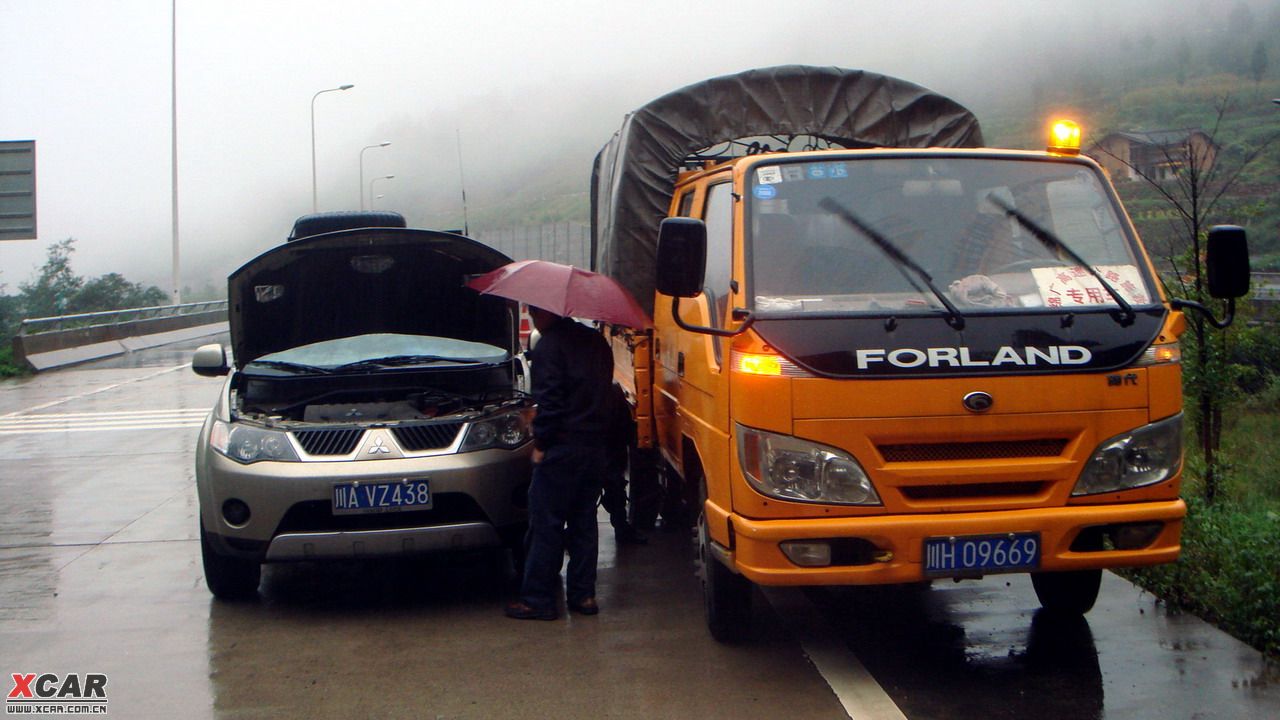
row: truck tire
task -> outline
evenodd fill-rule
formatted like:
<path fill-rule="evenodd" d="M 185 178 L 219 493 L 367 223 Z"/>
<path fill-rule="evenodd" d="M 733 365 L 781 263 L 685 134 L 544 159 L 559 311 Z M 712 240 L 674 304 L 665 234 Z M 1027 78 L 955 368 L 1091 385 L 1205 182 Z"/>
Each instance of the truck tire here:
<path fill-rule="evenodd" d="M 714 639 L 723 643 L 732 643 L 744 639 L 750 632 L 753 584 L 745 577 L 734 573 L 717 559 L 712 552 L 705 511 L 699 510 L 697 522 L 698 551 L 702 567 L 701 577 L 706 619 L 709 630 Z M 703 488 L 700 494 L 705 504 L 706 492 Z"/>
<path fill-rule="evenodd" d="M 1100 590 L 1101 570 L 1081 570 L 1060 572 L 1032 572 L 1031 577 L 1035 592 L 1043 608 L 1052 613 L 1074 616 L 1080 616 L 1086 613 L 1094 606 Z"/>
<path fill-rule="evenodd" d="M 643 449 L 632 446 L 629 450 L 628 487 L 631 524 L 637 529 L 643 531 L 653 531 L 662 503 L 662 473 L 659 469 L 660 460 L 656 451 L 648 448 Z"/>
<path fill-rule="evenodd" d="M 200 537 L 203 566 L 206 584 L 211 593 L 216 597 L 223 600 L 240 600 L 252 597 L 256 594 L 261 575 L 261 564 L 255 561 L 232 556 L 219 554 L 208 537 L 202 523 L 200 523 Z"/>

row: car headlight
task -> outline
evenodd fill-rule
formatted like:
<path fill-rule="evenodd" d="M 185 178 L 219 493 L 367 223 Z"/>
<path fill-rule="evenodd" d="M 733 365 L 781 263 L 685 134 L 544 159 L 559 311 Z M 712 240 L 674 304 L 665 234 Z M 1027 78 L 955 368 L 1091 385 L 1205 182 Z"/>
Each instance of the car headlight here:
<path fill-rule="evenodd" d="M 1178 414 L 1166 419 L 1106 440 L 1096 448 L 1073 489 L 1072 495 L 1077 496 L 1125 490 L 1159 483 L 1173 476 L 1180 469 L 1182 456 L 1182 415 Z"/>
<path fill-rule="evenodd" d="M 852 456 L 840 450 L 794 437 L 772 433 L 737 425 L 736 430 L 739 460 L 747 480 L 758 491 L 768 496 L 786 500 L 857 505 L 880 505 L 881 501 L 866 473 Z"/>
<path fill-rule="evenodd" d="M 533 412 L 531 408 L 522 408 L 503 413 L 471 423 L 459 452 L 465 452 L 492 448 L 513 449 L 522 445 L 532 438 L 532 420 Z"/>
<path fill-rule="evenodd" d="M 210 435 L 210 446 L 219 453 L 238 462 L 247 464 L 259 461 L 299 461 L 286 432 L 215 420 Z"/>

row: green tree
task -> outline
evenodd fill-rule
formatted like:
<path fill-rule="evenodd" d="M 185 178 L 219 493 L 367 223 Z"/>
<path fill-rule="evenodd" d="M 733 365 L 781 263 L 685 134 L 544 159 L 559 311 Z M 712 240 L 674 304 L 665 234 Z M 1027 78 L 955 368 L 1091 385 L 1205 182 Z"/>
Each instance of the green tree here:
<path fill-rule="evenodd" d="M 70 304 L 69 312 L 90 312 L 152 306 L 166 304 L 168 300 L 167 295 L 157 286 L 145 286 L 140 283 L 131 282 L 117 273 L 109 273 L 85 282 Z"/>
<path fill-rule="evenodd" d="M 1181 37 L 1176 47 L 1175 52 L 1176 77 L 1178 85 L 1184 85 L 1186 81 L 1192 58 L 1192 52 L 1190 44 L 1185 37 Z"/>
<path fill-rule="evenodd" d="M 1216 105 L 1216 120 L 1207 134 L 1209 142 L 1197 147 L 1190 133 L 1182 144 L 1162 147 L 1165 164 L 1176 169 L 1173 180 L 1162 180 L 1145 172 L 1122 158 L 1112 155 L 1129 167 L 1162 198 L 1173 217 L 1174 233 L 1164 258 L 1173 271 L 1165 282 L 1174 296 L 1213 308 L 1218 316 L 1224 315 L 1221 304 L 1208 298 L 1203 244 L 1210 226 L 1221 213 L 1220 202 L 1237 183 L 1245 169 L 1265 151 L 1277 136 L 1271 133 L 1253 147 L 1227 159 L 1227 153 L 1217 151 L 1219 131 L 1232 104 L 1225 96 Z M 1221 471 L 1220 454 L 1224 410 L 1239 394 L 1236 381 L 1238 368 L 1231 363 L 1233 332 L 1213 333 L 1204 315 L 1192 312 L 1187 314 L 1191 332 L 1183 336 L 1184 391 L 1192 401 L 1189 409 L 1205 464 L 1204 487 L 1206 501 L 1212 503 L 1218 494 Z"/>
<path fill-rule="evenodd" d="M 49 246 L 47 258 L 38 276 L 34 282 L 20 284 L 20 299 L 22 311 L 28 318 L 53 316 L 64 314 L 75 296 L 83 285 L 83 279 L 72 272 L 70 258 L 74 250 L 75 238 L 69 238 Z"/>
<path fill-rule="evenodd" d="M 1255 46 L 1251 59 L 1250 70 L 1251 77 L 1256 83 L 1260 83 L 1266 72 L 1268 65 L 1268 59 L 1266 49 L 1263 42 L 1259 41 Z"/>
<path fill-rule="evenodd" d="M 71 267 L 71 256 L 75 249 L 75 238 L 70 238 L 49 246 L 47 258 L 38 276 L 33 282 L 20 284 L 21 292 L 19 299 L 20 311 L 28 318 L 153 306 L 167 303 L 168 295 L 160 288 L 130 281 L 118 273 L 110 273 L 88 280 L 75 274 Z"/>

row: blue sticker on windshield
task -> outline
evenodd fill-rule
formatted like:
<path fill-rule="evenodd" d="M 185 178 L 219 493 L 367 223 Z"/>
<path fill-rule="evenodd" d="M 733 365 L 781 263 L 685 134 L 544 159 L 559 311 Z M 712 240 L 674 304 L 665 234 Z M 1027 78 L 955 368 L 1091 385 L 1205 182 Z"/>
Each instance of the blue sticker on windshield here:
<path fill-rule="evenodd" d="M 754 189 L 754 196 L 759 199 L 771 199 L 777 196 L 776 188 L 772 185 L 757 185 Z"/>
<path fill-rule="evenodd" d="M 834 163 L 829 166 L 829 176 L 833 178 L 848 178 L 848 173 L 847 168 L 844 163 Z"/>
<path fill-rule="evenodd" d="M 809 165 L 808 172 L 810 179 L 825 179 L 827 175 L 827 169 L 825 166 L 818 164 Z"/>

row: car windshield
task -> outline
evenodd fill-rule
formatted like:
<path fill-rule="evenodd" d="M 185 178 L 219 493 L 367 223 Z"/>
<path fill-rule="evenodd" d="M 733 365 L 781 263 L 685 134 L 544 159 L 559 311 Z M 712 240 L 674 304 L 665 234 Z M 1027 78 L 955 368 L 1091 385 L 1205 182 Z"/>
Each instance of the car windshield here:
<path fill-rule="evenodd" d="M 947 303 L 962 312 L 1116 308 L 1114 292 L 1130 305 L 1146 306 L 1156 299 L 1124 224 L 1095 169 L 1082 163 L 1044 160 L 918 156 L 809 161 L 756 165 L 750 175 L 749 232 L 750 294 L 759 313 L 885 314 L 948 313 Z M 1096 275 L 1073 259 L 1072 254 L 1090 263 Z"/>
<path fill-rule="evenodd" d="M 346 368 L 391 367 L 407 367 L 427 365 L 492 364 L 508 360 L 508 353 L 502 349 L 488 344 L 442 337 L 382 333 L 353 336 L 322 341 L 265 355 L 248 363 L 256 370 L 268 369 L 285 372 L 291 367 L 307 370 L 341 370 Z"/>

